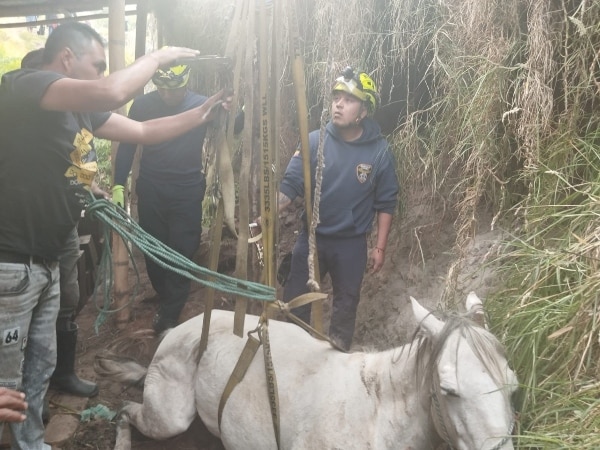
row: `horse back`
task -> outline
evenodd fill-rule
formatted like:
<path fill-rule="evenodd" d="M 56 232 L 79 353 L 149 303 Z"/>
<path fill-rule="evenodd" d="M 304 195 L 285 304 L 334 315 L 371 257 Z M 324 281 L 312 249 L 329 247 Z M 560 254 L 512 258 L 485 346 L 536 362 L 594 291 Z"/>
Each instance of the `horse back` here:
<path fill-rule="evenodd" d="M 376 412 L 376 399 L 369 393 L 361 376 L 364 358 L 361 354 L 345 354 L 334 349 L 326 342 L 315 339 L 295 324 L 272 320 L 268 322 L 271 361 L 274 369 L 271 375 L 265 369 L 265 346 L 261 345 L 248 367 L 243 379 L 235 388 L 226 402 L 220 427 L 218 421 L 218 410 L 223 392 L 247 341 L 247 333 L 255 329 L 259 321 L 257 316 L 246 316 L 243 338 L 233 334 L 233 312 L 213 309 L 207 347 L 198 363 L 195 379 L 196 408 L 202 420 L 210 431 L 221 438 L 226 448 L 276 448 L 275 444 L 267 384 L 267 377 L 274 374 L 278 396 L 278 413 L 281 419 L 282 448 L 331 448 L 330 442 L 343 442 L 355 433 L 359 442 L 365 435 L 352 424 L 362 421 L 369 421 Z M 165 339 L 174 338 L 192 340 L 201 334 L 203 316 L 198 316 L 176 328 L 177 335 L 170 333 Z M 252 446 L 248 447 L 248 433 L 253 434 Z"/>

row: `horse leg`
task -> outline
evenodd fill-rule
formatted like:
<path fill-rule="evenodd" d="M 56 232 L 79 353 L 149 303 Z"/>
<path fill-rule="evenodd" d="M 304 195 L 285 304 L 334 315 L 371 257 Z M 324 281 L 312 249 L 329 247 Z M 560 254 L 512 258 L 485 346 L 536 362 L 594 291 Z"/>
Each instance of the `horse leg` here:
<path fill-rule="evenodd" d="M 131 431 L 129 421 L 129 415 L 128 411 L 135 408 L 139 409 L 142 405 L 135 403 L 131 402 L 127 402 L 125 406 L 120 410 L 117 421 L 117 427 L 116 440 L 114 450 L 131 450 Z"/>
<path fill-rule="evenodd" d="M 131 439 L 130 426 L 134 426 L 139 432 L 148 437 L 159 440 L 170 438 L 186 431 L 196 416 L 196 412 L 193 392 L 186 383 L 171 382 L 154 383 L 151 376 L 150 381 L 146 383 L 143 395 L 143 403 L 126 402 L 121 410 L 117 430 L 117 438 L 115 450 L 129 450 L 131 446 Z"/>
<path fill-rule="evenodd" d="M 144 402 L 143 404 L 132 402 L 126 402 L 119 413 L 117 424 L 117 432 L 114 450 L 130 450 L 132 445 L 131 440 L 131 426 L 134 426 L 139 432 L 148 437 L 155 439 L 165 439 L 185 432 L 191 423 L 174 417 L 169 417 L 168 413 L 169 409 L 166 409 L 167 413 L 163 415 L 157 413 L 152 406 L 149 407 L 150 402 Z"/>

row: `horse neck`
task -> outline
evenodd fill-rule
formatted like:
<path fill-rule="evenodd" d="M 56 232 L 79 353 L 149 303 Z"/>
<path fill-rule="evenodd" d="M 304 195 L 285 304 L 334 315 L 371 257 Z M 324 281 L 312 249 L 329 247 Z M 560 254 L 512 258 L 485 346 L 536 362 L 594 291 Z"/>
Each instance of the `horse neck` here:
<path fill-rule="evenodd" d="M 365 353 L 365 369 L 378 377 L 381 381 L 383 388 L 392 392 L 398 390 L 399 386 L 407 384 L 413 386 L 417 379 L 416 371 L 417 369 L 417 345 L 407 344 L 403 346 L 379 352 L 369 353 Z M 410 389 L 404 396 L 410 399 L 419 395 L 416 389 Z"/>
<path fill-rule="evenodd" d="M 417 354 L 417 342 L 393 349 L 380 352 L 366 354 L 365 358 L 364 369 L 368 376 L 377 378 L 380 383 L 380 399 L 381 403 L 379 407 L 382 419 L 388 420 L 393 416 L 397 421 L 398 442 L 406 442 L 411 444 L 413 448 L 435 448 L 441 441 L 434 427 L 430 414 L 430 396 L 429 386 L 422 385 L 424 379 L 428 379 L 423 372 L 418 370 L 417 364 L 425 367 L 427 361 L 418 361 Z"/>

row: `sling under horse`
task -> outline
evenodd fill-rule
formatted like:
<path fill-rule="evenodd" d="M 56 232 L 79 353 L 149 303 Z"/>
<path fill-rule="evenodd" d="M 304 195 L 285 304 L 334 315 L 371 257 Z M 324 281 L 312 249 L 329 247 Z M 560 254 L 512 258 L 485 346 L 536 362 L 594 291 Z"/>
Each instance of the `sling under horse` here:
<path fill-rule="evenodd" d="M 334 349 L 326 342 L 315 339 L 295 324 L 269 320 L 270 347 L 278 386 L 280 425 L 280 449 L 330 449 L 436 449 L 445 442 L 457 450 L 513 450 L 511 435 L 515 424 L 511 395 L 517 387 L 517 380 L 506 359 L 501 345 L 492 334 L 473 320 L 473 309 L 464 315 L 452 314 L 441 321 L 411 298 L 413 312 L 420 329 L 410 344 L 384 351 L 343 353 Z M 234 313 L 216 310 L 212 313 L 208 345 L 198 362 L 197 357 L 203 319 L 200 315 L 173 329 L 160 344 L 147 371 L 137 364 L 119 362 L 115 355 L 99 355 L 97 362 L 111 378 L 126 382 L 140 381 L 145 374 L 143 403 L 126 403 L 121 412 L 115 449 L 122 450 L 131 448 L 130 423 L 146 436 L 156 439 L 165 439 L 184 432 L 198 414 L 210 432 L 219 437 L 226 449 L 261 450 L 277 448 L 268 395 L 263 353 L 259 351 L 252 360 L 243 379 L 230 394 L 224 407 L 220 424 L 218 418 L 220 400 L 246 341 L 232 333 Z M 481 313 L 481 301 L 471 292 L 468 303 Z M 247 316 L 246 333 L 252 329 L 251 316 Z"/>

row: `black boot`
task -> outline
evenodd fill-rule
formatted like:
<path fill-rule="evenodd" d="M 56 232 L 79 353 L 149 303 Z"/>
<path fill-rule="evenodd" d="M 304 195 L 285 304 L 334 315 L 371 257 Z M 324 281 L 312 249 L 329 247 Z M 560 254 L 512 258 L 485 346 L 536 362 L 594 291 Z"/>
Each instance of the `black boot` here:
<path fill-rule="evenodd" d="M 56 368 L 51 378 L 50 384 L 53 389 L 77 396 L 86 397 L 92 397 L 98 394 L 99 389 L 96 383 L 91 382 L 79 379 L 74 371 L 78 325 L 70 321 L 66 330 L 57 329 L 57 363 Z"/>

